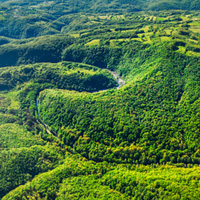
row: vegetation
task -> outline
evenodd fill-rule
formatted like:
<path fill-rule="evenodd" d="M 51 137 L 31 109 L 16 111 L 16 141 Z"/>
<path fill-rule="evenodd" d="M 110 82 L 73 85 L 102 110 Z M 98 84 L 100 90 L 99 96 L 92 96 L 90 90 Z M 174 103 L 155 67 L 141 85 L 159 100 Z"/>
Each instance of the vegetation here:
<path fill-rule="evenodd" d="M 105 0 L 95 1 L 91 0 L 75 1 L 8 1 L 0 1 L 0 145 L 0 198 L 7 199 L 124 199 L 200 199 L 199 185 L 200 143 L 199 139 L 200 123 L 200 25 L 199 1 L 181 0 L 177 1 L 125 0 L 121 1 Z"/>
<path fill-rule="evenodd" d="M 109 88 L 116 86 L 116 82 L 113 77 L 109 72 L 105 70 L 101 70 L 98 68 L 91 66 L 82 64 L 67 62 L 56 63 L 58 64 L 47 63 L 43 63 L 31 65 L 27 65 L 18 67 L 0 68 L 0 82 L 1 90 L 13 89 L 17 86 L 19 87 L 23 87 L 23 84 L 29 82 L 39 83 L 41 85 L 49 83 L 52 87 L 56 87 L 60 89 L 68 89 L 80 91 L 96 91 Z"/>
<path fill-rule="evenodd" d="M 43 173 L 34 178 L 32 182 L 29 182 L 23 186 L 21 186 L 7 194 L 3 199 L 36 199 L 40 198 L 49 199 L 64 199 L 68 198 L 75 199 L 133 199 L 131 198 L 140 199 L 178 199 L 194 199 L 199 198 L 199 191 L 198 187 L 199 181 L 199 167 L 185 168 L 170 166 L 151 166 L 117 165 L 117 166 L 105 163 L 96 163 L 89 161 L 81 161 L 80 158 L 68 155 L 65 160 L 64 163 L 50 172 Z"/>
<path fill-rule="evenodd" d="M 21 185 L 31 180 L 34 176 L 38 174 L 54 168 L 59 162 L 63 158 L 61 152 L 57 151 L 59 150 L 54 147 L 48 146 L 42 147 L 44 146 L 40 146 L 36 145 L 38 146 L 33 146 L 29 148 L 19 148 L 7 150 L 1 150 L 0 152 L 1 164 L 0 171 L 1 175 L 0 182 L 1 182 L 0 187 L 0 197 L 3 197 L 6 193 L 20 185 Z"/>
<path fill-rule="evenodd" d="M 82 155 L 90 159 L 97 161 L 108 161 L 117 162 L 150 164 L 151 163 L 188 163 L 199 164 L 199 159 L 197 155 L 199 147 L 198 137 L 199 131 L 198 127 L 199 121 L 197 116 L 199 115 L 199 92 L 193 93 L 199 89 L 199 71 L 198 59 L 185 57 L 177 53 L 173 53 L 167 49 L 157 52 L 153 46 L 142 51 L 133 56 L 132 54 L 132 67 L 136 67 L 136 62 L 144 56 L 146 61 L 140 61 L 140 74 L 136 74 L 141 78 L 132 81 L 120 90 L 113 90 L 95 94 L 75 93 L 65 91 L 51 90 L 47 90 L 40 93 L 39 100 L 40 115 L 41 119 L 55 130 L 64 143 L 73 147 Z M 191 113 L 188 117 L 186 113 Z"/>

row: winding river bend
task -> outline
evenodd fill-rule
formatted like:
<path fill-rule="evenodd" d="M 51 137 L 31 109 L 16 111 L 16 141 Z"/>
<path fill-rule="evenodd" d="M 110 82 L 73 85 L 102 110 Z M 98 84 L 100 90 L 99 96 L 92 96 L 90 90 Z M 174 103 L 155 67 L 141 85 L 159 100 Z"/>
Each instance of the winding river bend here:
<path fill-rule="evenodd" d="M 37 120 L 36 120 L 38 124 L 42 125 L 42 126 L 46 131 L 49 134 L 53 135 L 58 138 L 58 136 L 56 132 L 54 131 L 50 131 L 50 129 L 48 125 L 43 122 L 39 119 L 40 115 L 39 117 L 39 111 L 38 100 L 36 100 L 37 116 Z M 108 69 L 103 69 L 109 71 L 114 77 L 118 84 L 117 89 L 120 89 L 124 84 L 125 86 L 125 81 L 114 71 L 112 71 Z M 104 89 L 106 90 L 101 90 L 101 91 L 105 91 L 109 89 Z M 99 91 L 95 91 L 98 92 L 99 92 Z"/>
<path fill-rule="evenodd" d="M 110 69 L 105 69 L 108 71 L 113 75 L 118 84 L 117 90 L 118 89 L 120 89 L 124 84 L 125 86 L 125 82 L 119 75 L 118 73 L 117 75 L 117 72 L 109 70 Z"/>

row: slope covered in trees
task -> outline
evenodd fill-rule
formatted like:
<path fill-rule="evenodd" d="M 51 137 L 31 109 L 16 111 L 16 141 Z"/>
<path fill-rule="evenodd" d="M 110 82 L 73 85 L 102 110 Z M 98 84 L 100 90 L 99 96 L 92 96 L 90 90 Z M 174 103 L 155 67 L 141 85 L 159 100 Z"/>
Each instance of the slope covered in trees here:
<path fill-rule="evenodd" d="M 53 1 L 31 1 L 21 0 L 19 1 L 7 1 L 0 4 L 0 36 L 5 36 L 0 39 L 0 44 L 8 43 L 11 38 L 15 39 L 36 37 L 44 35 L 50 35 L 63 33 L 67 33 L 73 31 L 82 30 L 96 26 L 101 20 L 101 15 L 111 16 L 114 18 L 113 14 L 119 14 L 123 19 L 127 18 L 122 15 L 130 17 L 130 12 L 135 12 L 144 11 L 145 16 L 148 11 L 152 17 L 152 11 L 169 10 L 186 10 L 200 10 L 200 2 L 197 0 L 159 0 L 155 1 L 151 0 L 100 0 L 89 0 L 63 1 L 59 0 Z M 88 15 L 98 15 L 97 20 L 91 22 L 91 18 L 88 18 Z"/>
<path fill-rule="evenodd" d="M 132 58 L 132 69 L 137 65 L 134 61 L 139 60 L 144 56 L 146 60 L 139 64 L 141 78 L 137 79 L 138 74 L 132 77 L 136 79 L 130 82 L 120 90 L 113 90 L 97 94 L 75 93 L 51 90 L 46 90 L 40 94 L 39 99 L 40 117 L 44 121 L 58 132 L 64 143 L 71 146 L 84 156 L 95 161 L 108 161 L 150 164 L 151 163 L 189 163 L 198 164 L 200 161 L 198 157 L 199 141 L 199 92 L 199 59 L 189 58 L 177 53 L 173 53 L 166 47 L 162 47 L 157 52 L 153 46 L 137 53 Z"/>
<path fill-rule="evenodd" d="M 199 199 L 199 174 L 200 154 L 199 150 L 200 88 L 199 74 L 200 62 L 200 15 L 198 11 L 170 11 L 171 8 L 176 9 L 199 9 L 198 1 L 62 1 L 22 1 L 5 1 L 0 4 L 0 67 L 0 188 L 0 198 L 5 199 L 147 199 Z M 110 71 L 115 71 L 127 84 L 117 89 L 117 83 Z M 154 11 L 164 9 L 165 11 L 160 12 Z"/>
<path fill-rule="evenodd" d="M 69 199 L 67 198 L 76 199 L 117 199 L 121 200 L 134 198 L 137 199 L 176 199 L 174 200 L 183 199 L 199 199 L 199 190 L 198 186 L 199 182 L 199 167 L 187 168 L 168 166 L 147 166 L 139 165 L 141 166 L 129 165 L 116 165 L 105 163 L 95 163 L 90 161 L 84 160 L 76 156 L 71 156 L 67 155 L 63 164 L 51 171 L 42 174 L 33 179 L 33 181 L 19 187 L 3 197 L 3 200 L 20 199 Z"/>
<path fill-rule="evenodd" d="M 0 171 L 1 175 L 0 182 L 0 198 L 2 197 L 11 190 L 31 180 L 37 174 L 53 169 L 63 160 L 65 152 L 63 149 L 54 144 L 48 144 L 47 141 L 52 141 L 49 139 L 43 140 L 44 138 L 48 138 L 48 136 L 41 125 L 36 123 L 35 118 L 37 116 L 36 111 L 36 98 L 40 90 L 47 88 L 74 89 L 78 91 L 96 91 L 117 86 L 113 76 L 107 71 L 84 64 L 65 62 L 60 63 L 43 63 L 32 65 L 26 65 L 15 67 L 10 67 L 0 68 L 0 106 L 1 104 L 0 115 L 1 120 L 0 127 L 0 156 L 1 160 Z M 39 135 L 32 135 L 34 134 L 41 134 Z"/>

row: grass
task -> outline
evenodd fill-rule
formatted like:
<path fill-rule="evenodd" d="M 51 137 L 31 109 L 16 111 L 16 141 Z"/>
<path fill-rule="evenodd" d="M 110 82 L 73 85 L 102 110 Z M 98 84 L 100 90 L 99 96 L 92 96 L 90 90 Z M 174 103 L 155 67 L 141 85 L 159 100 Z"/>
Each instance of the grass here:
<path fill-rule="evenodd" d="M 6 18 L 4 16 L 0 15 L 0 21 L 4 21 Z"/>
<path fill-rule="evenodd" d="M 200 22 L 198 21 L 194 21 L 191 23 L 188 24 L 191 26 L 200 26 Z"/>
<path fill-rule="evenodd" d="M 118 20 L 117 16 L 112 16 L 112 20 Z"/>
<path fill-rule="evenodd" d="M 144 30 L 144 32 L 148 32 L 149 28 L 149 26 L 146 26 L 142 28 L 139 30 Z"/>
<path fill-rule="evenodd" d="M 184 54 L 186 49 L 186 48 L 182 46 L 178 46 L 178 50 L 177 51 Z"/>
<path fill-rule="evenodd" d="M 179 16 L 181 17 L 183 21 L 188 21 L 190 19 L 188 17 L 184 16 Z"/>
<path fill-rule="evenodd" d="M 189 56 L 200 57 L 200 53 L 195 52 L 191 51 L 187 51 L 186 54 L 187 55 Z"/>
<path fill-rule="evenodd" d="M 27 131 L 26 131 L 24 127 L 14 123 L 8 123 L 10 124 L 6 124 L 0 125 L 0 149 L 9 149 L 23 147 L 29 147 L 35 145 L 40 145 L 44 144 L 43 140 L 37 135 L 38 136 L 31 135 L 33 134 Z"/>
<path fill-rule="evenodd" d="M 104 20 L 109 18 L 107 17 L 109 16 L 99 16 L 100 19 L 104 19 Z"/>
<path fill-rule="evenodd" d="M 135 29 L 130 29 L 128 30 L 123 30 L 120 32 L 126 32 L 133 33 L 137 30 Z"/>
<path fill-rule="evenodd" d="M 200 33 L 200 26 L 196 27 L 193 27 L 189 29 L 191 31 L 195 33 Z"/>
<path fill-rule="evenodd" d="M 2 125 L 6 123 L 13 123 L 17 121 L 17 116 L 15 116 L 11 114 L 1 113 L 0 111 L 0 125 Z"/>
<path fill-rule="evenodd" d="M 100 39 L 96 39 L 94 40 L 93 40 L 85 44 L 85 46 L 98 46 L 100 42 Z"/>
<path fill-rule="evenodd" d="M 62 73 L 65 74 L 70 74 L 81 73 L 85 75 L 85 74 L 89 74 L 92 75 L 96 74 L 96 72 L 92 70 L 88 70 L 80 68 L 76 68 L 78 69 L 70 69 Z"/>
<path fill-rule="evenodd" d="M 145 36 L 145 38 L 143 39 L 145 39 L 144 43 L 149 43 L 150 44 L 152 42 L 150 38 L 150 36 Z"/>
<path fill-rule="evenodd" d="M 170 35 L 172 31 L 171 29 L 165 29 L 165 33 L 168 35 Z"/>
<path fill-rule="evenodd" d="M 196 44 L 198 43 L 198 41 L 193 39 L 189 39 L 189 42 Z"/>
<path fill-rule="evenodd" d="M 128 38 L 123 38 L 125 39 L 114 39 L 110 40 L 110 47 L 114 47 L 119 46 L 117 43 L 117 42 L 121 42 L 132 41 L 130 40 L 134 41 L 138 41 L 143 42 L 141 38 L 130 38 L 132 39 Z"/>
<path fill-rule="evenodd" d="M 19 93 L 17 91 L 13 91 L 6 94 L 6 95 L 11 101 L 9 106 L 8 109 L 11 109 L 18 110 L 20 107 L 17 95 Z"/>
<path fill-rule="evenodd" d="M 0 112 L 7 113 L 7 114 L 11 112 L 11 111 L 15 111 L 19 110 L 20 107 L 17 95 L 19 93 L 16 91 L 12 91 L 8 92 L 1 92 L 0 95 Z"/>
<path fill-rule="evenodd" d="M 170 41 L 171 39 L 170 38 L 166 36 L 164 36 L 160 37 L 160 38 L 162 42 L 166 41 Z"/>
<path fill-rule="evenodd" d="M 163 18 L 161 17 L 156 19 L 158 20 L 156 21 L 162 21 L 167 20 L 167 18 Z"/>

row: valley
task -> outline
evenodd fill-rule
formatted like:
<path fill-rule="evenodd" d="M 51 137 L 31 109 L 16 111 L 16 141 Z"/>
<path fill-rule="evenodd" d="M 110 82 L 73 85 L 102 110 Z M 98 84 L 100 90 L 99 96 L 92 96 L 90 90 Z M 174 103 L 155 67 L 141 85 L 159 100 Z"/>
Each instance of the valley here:
<path fill-rule="evenodd" d="M 199 1 L 126 1 L 95 1 L 91 0 L 77 1 L 35 1 L 31 2 L 23 1 L 0 1 L 0 160 L 0 200 L 42 199 L 56 200 L 67 199 L 135 199 L 141 200 L 154 199 L 200 199 L 199 185 L 200 181 L 200 68 L 200 20 Z"/>

